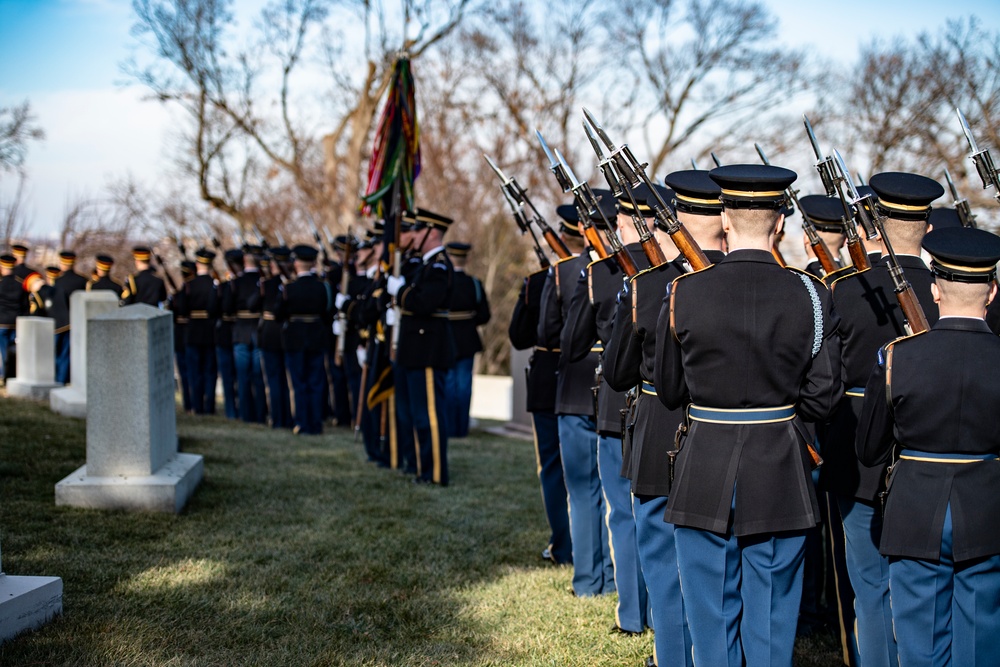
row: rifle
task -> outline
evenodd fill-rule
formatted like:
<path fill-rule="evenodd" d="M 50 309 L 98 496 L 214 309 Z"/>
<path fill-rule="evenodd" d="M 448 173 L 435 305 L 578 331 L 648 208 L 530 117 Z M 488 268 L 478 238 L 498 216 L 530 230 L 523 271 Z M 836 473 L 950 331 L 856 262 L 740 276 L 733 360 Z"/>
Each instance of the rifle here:
<path fill-rule="evenodd" d="M 646 184 L 655 199 L 649 203 L 653 209 L 654 214 L 670 236 L 675 245 L 695 271 L 706 268 L 712 264 L 687 230 L 663 199 L 645 172 L 646 163 L 640 163 L 626 143 L 617 148 L 590 112 L 584 108 L 583 112 L 588 122 L 609 150 L 609 159 L 613 161 L 618 172 L 623 178 L 621 187 L 635 188 L 641 182 Z"/>
<path fill-rule="evenodd" d="M 690 159 L 691 168 L 694 170 L 698 170 L 698 166 L 697 163 L 694 158 Z"/>
<path fill-rule="evenodd" d="M 599 204 L 599 199 L 586 181 L 580 181 L 566 162 L 561 153 L 557 149 L 556 153 L 561 166 L 571 183 L 574 196 L 580 203 L 580 207 L 586 209 L 586 216 L 589 222 L 595 214 L 600 216 L 604 224 L 612 248 L 611 253 L 626 276 L 631 277 L 636 275 L 639 271 L 633 259 L 606 218 Z M 596 231 L 591 223 L 590 228 Z M 585 225 L 585 230 L 589 229 Z"/>
<path fill-rule="evenodd" d="M 153 257 L 159 266 L 163 274 L 169 288 L 170 294 L 174 294 L 178 291 L 177 286 L 161 257 L 154 249 L 152 252 Z"/>
<path fill-rule="evenodd" d="M 989 149 L 980 150 L 974 138 L 970 127 L 962 111 L 956 107 L 956 111 L 971 150 L 969 157 L 974 163 L 983 185 L 984 190 L 992 186 L 996 191 L 994 197 L 1000 204 L 1000 177 Z"/>
<path fill-rule="evenodd" d="M 722 164 L 719 159 L 714 152 L 710 152 L 710 156 L 717 167 L 721 167 L 723 165 Z"/>
<path fill-rule="evenodd" d="M 638 203 L 631 189 L 623 186 L 621 175 L 616 173 L 614 163 L 610 158 L 605 158 L 598 142 L 586 122 L 582 125 L 599 160 L 598 167 L 611 187 L 614 193 L 616 189 L 625 193 L 631 203 L 632 209 L 630 217 L 638 235 L 645 255 L 651 266 L 655 267 L 666 263 L 666 258 L 661 248 L 645 222 L 638 214 Z"/>
<path fill-rule="evenodd" d="M 869 240 L 874 239 L 878 234 L 871 220 L 871 216 L 863 213 L 861 209 L 853 209 L 843 189 L 843 182 L 850 179 L 849 172 L 840 172 L 831 156 L 823 156 L 808 118 L 803 114 L 804 125 L 817 160 L 815 166 L 824 185 L 827 196 L 839 196 L 844 210 L 844 224 L 847 248 L 855 269 L 860 272 L 871 267 L 866 248 L 857 232 L 856 223 L 861 224 Z"/>
<path fill-rule="evenodd" d="M 972 212 L 968 200 L 960 197 L 949 171 L 946 166 L 944 170 L 948 186 L 953 198 L 953 204 L 958 214 L 963 227 L 976 228 L 976 216 Z"/>
<path fill-rule="evenodd" d="M 174 232 L 173 237 L 174 241 L 177 247 L 182 260 L 184 261 L 188 261 L 187 249 L 184 244 L 180 236 L 175 233 Z"/>
<path fill-rule="evenodd" d="M 550 169 L 556 178 L 564 193 L 573 191 L 574 201 L 580 221 L 583 227 L 584 235 L 590 245 L 602 260 L 611 254 L 602 240 L 598 231 L 594 226 L 590 214 L 591 210 L 589 206 L 591 202 L 578 195 L 574 187 L 577 183 L 570 177 L 568 167 L 560 155 L 556 157 L 539 131 L 535 131 L 543 150 L 550 161 Z M 602 214 L 602 219 L 606 224 L 605 229 L 610 232 L 611 226 Z"/>
<path fill-rule="evenodd" d="M 351 235 L 351 227 L 348 226 L 347 234 L 348 238 L 344 252 L 344 257 L 339 292 L 344 295 L 348 295 L 348 286 L 350 278 L 350 274 L 349 270 L 351 259 L 352 250 Z M 341 311 L 337 313 L 337 319 L 342 323 L 342 327 L 345 333 L 337 337 L 335 352 L 334 362 L 336 366 L 342 366 L 346 344 L 346 339 L 347 317 L 345 312 Z"/>
<path fill-rule="evenodd" d="M 305 212 L 312 226 L 314 239 L 322 254 L 324 271 L 330 260 L 330 256 L 327 247 L 324 243 L 319 231 L 319 229 L 314 219 L 308 211 Z M 345 259 L 344 268 L 346 271 L 346 261 Z"/>
<path fill-rule="evenodd" d="M 501 191 L 510 208 L 522 236 L 527 232 L 531 237 L 534 251 L 542 269 L 546 269 L 551 265 L 535 233 L 525 215 L 523 209 L 510 194 L 508 184 L 513 183 L 513 179 L 508 179 L 488 155 L 484 154 L 485 159 L 501 181 Z"/>
<path fill-rule="evenodd" d="M 802 221 L 802 226 L 808 238 L 811 247 L 826 274 L 830 274 L 838 269 L 831 253 L 827 246 L 816 230 L 815 224 L 808 216 L 800 204 L 797 196 L 798 191 L 789 186 L 785 191 L 787 203 L 801 213 Z M 771 165 L 760 144 L 754 143 L 755 148 L 764 165 Z"/>
<path fill-rule="evenodd" d="M 509 197 L 523 211 L 525 204 L 532 210 L 533 219 L 529 222 L 533 222 L 541 232 L 544 239 L 559 259 L 569 258 L 572 254 L 565 244 L 548 223 L 535 206 L 528 196 L 527 192 L 516 180 L 513 176 L 506 177 L 491 163 L 502 182 L 501 186 Z"/>
<path fill-rule="evenodd" d="M 911 285 L 905 277 L 903 269 L 900 265 L 884 228 L 885 217 L 878 213 L 872 194 L 861 196 L 856 189 L 840 153 L 835 148 L 834 157 L 851 200 L 851 204 L 862 216 L 869 215 L 873 225 L 880 235 L 888 256 L 888 270 L 892 280 L 895 294 L 906 321 L 904 325 L 909 335 L 927 331 L 929 327 L 926 317 Z"/>

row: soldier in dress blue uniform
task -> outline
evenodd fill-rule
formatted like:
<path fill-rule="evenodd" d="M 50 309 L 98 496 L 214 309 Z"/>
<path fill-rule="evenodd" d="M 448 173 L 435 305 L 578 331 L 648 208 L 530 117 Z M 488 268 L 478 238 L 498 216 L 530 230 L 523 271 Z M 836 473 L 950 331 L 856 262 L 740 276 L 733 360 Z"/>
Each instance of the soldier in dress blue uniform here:
<path fill-rule="evenodd" d="M 673 525 L 663 521 L 671 484 L 670 447 L 663 443 L 684 419 L 683 410 L 668 410 L 657 398 L 653 378 L 658 319 L 666 288 L 673 279 L 691 270 L 658 220 L 655 235 L 666 256 L 673 260 L 641 272 L 629 281 L 618 302 L 611 339 L 605 347 L 603 362 L 605 378 L 612 388 L 619 391 L 633 389 L 636 393 L 628 416 L 623 471 L 630 480 L 638 553 L 649 596 L 654 637 L 654 654 L 647 665 L 692 665 L 690 632 L 687 625 L 678 575 Z M 724 257 L 720 189 L 704 170 L 689 170 L 670 173 L 664 181 L 673 191 L 673 206 L 677 216 L 712 262 L 718 262 Z"/>
<path fill-rule="evenodd" d="M 283 295 L 277 315 L 282 324 L 282 344 L 285 351 L 285 362 L 294 392 L 294 434 L 319 435 L 323 430 L 323 406 L 326 399 L 324 387 L 324 354 L 328 347 L 328 335 L 332 325 L 333 299 L 332 289 L 313 272 L 319 251 L 312 246 L 298 245 L 292 249 L 296 280 L 283 286 Z"/>
<path fill-rule="evenodd" d="M 23 283 L 28 276 L 34 273 L 38 273 L 36 270 L 27 264 L 26 259 L 30 249 L 26 245 L 19 243 L 15 243 L 10 246 L 11 250 L 11 254 L 15 259 L 14 275 Z"/>
<path fill-rule="evenodd" d="M 86 291 L 95 291 L 104 290 L 114 292 L 120 299 L 124 287 L 110 276 L 110 272 L 114 264 L 114 257 L 104 254 L 100 254 L 95 257 L 95 275 L 87 284 Z"/>
<path fill-rule="evenodd" d="M 268 405 L 272 428 L 293 428 L 291 403 L 281 331 L 282 327 L 281 323 L 277 318 L 277 313 L 283 297 L 283 285 L 285 281 L 285 274 L 290 272 L 290 268 L 286 266 L 290 260 L 291 252 L 286 246 L 270 248 L 270 258 L 263 256 L 261 266 L 270 270 L 270 275 L 261 282 L 260 296 L 261 318 L 258 330 L 258 341 L 261 351 L 261 360 L 267 386 Z"/>
<path fill-rule="evenodd" d="M 26 308 L 27 293 L 23 289 L 21 283 L 14 274 L 16 259 L 12 254 L 5 254 L 0 257 L 0 379 L 6 380 L 8 351 L 14 341 L 16 332 L 16 319 Z"/>
<path fill-rule="evenodd" d="M 830 280 L 812 249 L 807 236 L 804 237 L 804 246 L 809 262 L 804 270 L 829 284 L 835 277 L 839 277 L 844 267 L 841 257 L 841 252 L 845 245 L 846 239 L 843 204 L 839 197 L 830 197 L 823 195 L 805 195 L 798 200 L 801 207 L 800 214 L 812 221 L 818 235 L 825 244 L 838 268 L 830 273 Z M 853 219 L 849 224 L 854 224 Z"/>
<path fill-rule="evenodd" d="M 151 267 L 152 250 L 146 246 L 135 246 L 132 251 L 133 260 L 135 264 L 136 272 L 127 277 L 121 297 L 121 305 L 128 305 L 142 303 L 155 307 L 160 307 L 167 299 L 165 282 L 156 273 Z"/>
<path fill-rule="evenodd" d="M 235 419 L 239 416 L 238 403 L 237 380 L 233 342 L 233 330 L 237 316 L 233 308 L 233 279 L 241 273 L 244 253 L 241 249 L 227 249 L 224 253 L 224 259 L 227 270 L 226 279 L 219 281 L 217 287 L 217 301 L 219 305 L 219 315 L 215 327 L 215 354 L 218 377 L 223 388 L 224 412 L 227 419 Z"/>
<path fill-rule="evenodd" d="M 559 444 L 558 421 L 555 413 L 556 381 L 560 352 L 536 345 L 542 292 L 549 272 L 546 268 L 531 274 L 524 279 L 507 332 L 512 345 L 519 350 L 534 348 L 525 372 L 526 376 L 526 410 L 531 413 L 537 466 L 543 504 L 550 530 L 549 544 L 542 552 L 542 558 L 560 564 L 572 563 L 572 548 L 566 487 Z M 578 220 L 575 206 L 559 207 L 564 215 L 569 215 L 574 226 Z"/>
<path fill-rule="evenodd" d="M 59 261 L 61 272 L 54 282 L 55 292 L 53 300 L 53 312 L 55 331 L 55 349 L 56 381 L 63 384 L 69 384 L 71 375 L 70 360 L 70 297 L 75 291 L 86 289 L 87 279 L 75 271 L 76 254 L 71 251 L 62 251 L 59 255 Z"/>
<path fill-rule="evenodd" d="M 605 526 L 610 544 L 609 553 L 618 599 L 612 632 L 633 635 L 641 634 L 649 625 L 647 590 L 638 556 L 629 479 L 623 476 L 622 412 L 626 404 L 626 393 L 610 389 L 599 362 L 596 380 L 597 402 L 596 427 L 598 436 L 597 453 Z M 594 350 L 603 359 L 604 345 L 611 337 L 618 295 L 622 288 L 625 276 L 612 256 L 591 262 L 580 276 L 570 303 L 561 338 L 561 351 L 572 361 L 583 359 Z M 652 196 L 643 184 L 635 190 L 636 208 L 624 193 L 617 203 L 609 191 L 595 191 L 612 227 L 608 234 L 618 234 L 639 270 L 650 267 L 632 217 L 647 227 L 652 220 L 652 208 L 646 203 Z M 665 198 L 670 198 L 665 189 L 657 186 Z M 594 224 L 604 224 L 599 215 Z"/>
<path fill-rule="evenodd" d="M 930 231 L 922 245 L 932 257 L 933 295 L 941 316 L 928 332 L 892 341 L 880 350 L 866 387 L 857 433 L 857 452 L 861 463 L 880 469 L 893 460 L 879 550 L 888 558 L 892 616 L 900 667 L 938 667 L 944 665 L 1000 665 L 997 637 L 1000 632 L 1000 493 L 1000 465 L 1000 422 L 995 418 L 1000 392 L 995 373 L 1000 366 L 1000 341 L 983 320 L 988 303 L 996 296 L 996 264 L 1000 257 L 1000 238 L 980 229 L 955 228 Z"/>
<path fill-rule="evenodd" d="M 686 407 L 691 422 L 681 442 L 665 518 L 674 525 L 679 573 L 693 644 L 695 665 L 791 665 L 801 593 L 805 530 L 819 522 L 819 510 L 810 471 L 813 466 L 809 441 L 796 419 L 825 420 L 840 397 L 838 322 L 825 286 L 808 274 L 779 266 L 771 254 L 774 236 L 781 227 L 784 190 L 797 178 L 793 171 L 768 165 L 728 165 L 709 172 L 720 188 L 729 255 L 711 267 L 673 280 L 658 321 L 654 382 L 657 397 L 671 410 Z"/>
<path fill-rule="evenodd" d="M 477 327 L 487 324 L 491 317 L 488 299 L 481 281 L 464 270 L 472 247 L 469 243 L 451 242 L 445 246 L 454 267 L 454 281 L 450 306 L 450 319 L 456 346 L 456 364 L 448 373 L 446 390 L 449 419 L 449 438 L 463 438 L 468 436 L 472 393 L 473 365 L 475 354 L 484 350 Z"/>
<path fill-rule="evenodd" d="M 416 481 L 447 486 L 449 482 L 447 447 L 448 440 L 445 383 L 447 372 L 455 363 L 455 343 L 448 318 L 448 309 L 453 281 L 453 269 L 443 245 L 443 236 L 452 223 L 451 218 L 418 208 L 412 232 L 414 254 L 404 275 L 387 277 L 386 292 L 395 297 L 400 310 L 399 339 L 394 370 L 396 414 L 396 434 L 399 450 L 405 453 L 414 439 L 418 449 Z M 395 325 L 391 309 L 388 324 Z"/>
<path fill-rule="evenodd" d="M 219 315 L 218 291 L 211 275 L 212 264 L 216 255 L 213 251 L 202 248 L 195 253 L 196 275 L 185 284 L 178 314 L 187 319 L 185 353 L 193 412 L 197 414 L 215 414 L 216 384 L 215 323 Z"/>
<path fill-rule="evenodd" d="M 224 312 L 234 318 L 232 333 L 234 363 L 237 380 L 239 403 L 239 417 L 243 422 L 264 424 L 267 419 L 267 401 L 264 377 L 261 360 L 261 350 L 258 344 L 258 331 L 261 315 L 261 275 L 259 267 L 259 257 L 263 251 L 262 247 L 253 245 L 244 247 L 242 272 L 229 283 L 227 298 L 223 303 Z"/>
<path fill-rule="evenodd" d="M 185 412 L 189 414 L 193 413 L 193 405 L 191 391 L 190 375 L 187 360 L 187 327 L 190 319 L 180 311 L 184 308 L 185 286 L 196 275 L 196 262 L 184 260 L 180 263 L 181 281 L 181 286 L 177 292 L 168 297 L 168 308 L 172 311 L 174 330 L 174 353 L 176 368 L 176 373 L 179 381 L 183 408 Z"/>
<path fill-rule="evenodd" d="M 351 380 L 348 374 L 348 369 L 343 360 L 338 364 L 336 357 L 337 340 L 339 335 L 336 331 L 329 338 L 330 346 L 327 351 L 326 360 L 330 390 L 330 401 L 331 413 L 337 426 L 349 427 L 353 420 Z M 344 272 L 348 273 L 348 293 L 345 297 L 350 298 L 350 283 L 355 273 L 353 254 L 356 250 L 357 242 L 354 237 L 344 234 L 335 237 L 332 246 L 336 254 L 336 259 L 325 262 L 325 280 L 334 294 L 336 310 L 340 311 L 340 306 L 347 303 L 339 293 Z M 335 318 L 334 325 L 338 330 L 344 324 Z M 353 257 L 350 262 L 345 262 L 349 248 Z"/>
<path fill-rule="evenodd" d="M 877 495 L 884 489 L 884 466 L 868 467 L 857 461 L 854 444 L 858 416 L 864 400 L 864 387 L 881 346 L 905 334 L 904 319 L 896 298 L 886 259 L 880 258 L 869 270 L 850 274 L 833 281 L 831 288 L 835 308 L 841 319 L 840 334 L 842 349 L 841 372 L 845 385 L 845 392 L 828 424 L 819 424 L 818 433 L 825 463 L 820 470 L 820 488 L 834 495 L 845 533 L 846 566 L 855 596 L 854 605 L 858 650 L 863 667 L 887 667 L 897 663 L 889 596 L 888 561 L 877 552 L 883 523 Z M 936 323 L 938 312 L 931 293 L 932 275 L 920 256 L 920 244 L 927 230 L 931 202 L 943 194 L 943 188 L 933 180 L 916 174 L 884 173 L 871 177 L 870 185 L 878 196 L 878 209 L 886 216 L 885 231 L 930 324 Z"/>
<path fill-rule="evenodd" d="M 574 570 L 572 589 L 576 596 L 591 596 L 615 592 L 613 566 L 611 560 L 598 467 L 595 403 L 592 389 L 599 359 L 597 352 L 589 352 L 583 359 L 573 362 L 561 347 L 561 336 L 569 314 L 570 303 L 581 274 L 594 258 L 586 248 L 579 222 L 569 222 L 578 219 L 573 207 L 564 205 L 556 209 L 563 221 L 559 229 L 563 239 L 573 256 L 559 261 L 548 270 L 542 292 L 536 345 L 549 350 L 559 350 L 555 411 L 557 415 L 560 449 L 568 498 Z"/>

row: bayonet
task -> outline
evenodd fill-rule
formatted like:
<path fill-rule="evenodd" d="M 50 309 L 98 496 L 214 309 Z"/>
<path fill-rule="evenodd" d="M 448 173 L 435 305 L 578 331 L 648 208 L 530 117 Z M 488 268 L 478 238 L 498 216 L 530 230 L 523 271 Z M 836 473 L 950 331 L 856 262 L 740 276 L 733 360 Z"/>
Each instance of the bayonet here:
<path fill-rule="evenodd" d="M 690 161 L 691 166 L 693 170 L 698 170 L 698 166 L 694 158 L 691 158 Z"/>
<path fill-rule="evenodd" d="M 953 204 L 959 216 L 961 223 L 964 227 L 976 228 L 976 217 L 972 212 L 968 200 L 961 198 L 954 183 L 950 173 L 946 166 L 944 170 L 948 186 L 953 198 Z"/>
<path fill-rule="evenodd" d="M 635 201 L 630 191 L 642 183 L 646 185 L 652 197 L 651 201 L 645 202 L 652 208 L 655 217 L 659 220 L 677 247 L 695 270 L 699 270 L 711 265 L 706 256 L 666 203 L 645 171 L 647 164 L 639 162 L 626 143 L 617 148 L 590 112 L 584 107 L 583 112 L 588 122 L 610 151 L 609 160 L 613 160 L 615 169 L 622 182 L 622 189 L 627 192 L 634 206 Z M 637 226 L 647 256 L 654 267 L 666 261 L 661 249 L 643 222 L 640 230 Z"/>
<path fill-rule="evenodd" d="M 572 189 L 572 185 L 564 168 L 565 165 L 561 164 L 548 145 L 541 133 L 536 128 L 536 134 L 546 155 L 550 162 L 550 170 L 555 176 L 563 192 L 568 192 Z"/>
<path fill-rule="evenodd" d="M 861 196 L 855 186 L 846 164 L 838 150 L 834 149 L 834 158 L 842 178 L 842 182 L 846 188 L 850 202 L 854 209 L 857 222 L 862 226 L 869 240 L 876 238 L 880 232 L 876 225 L 880 217 L 875 208 L 875 202 L 871 194 Z"/>
<path fill-rule="evenodd" d="M 833 196 L 838 194 L 836 170 L 835 166 L 831 157 L 823 155 L 810 122 L 807 116 L 803 113 L 803 121 L 811 144 L 817 160 L 815 166 L 823 183 L 827 196 Z"/>
<path fill-rule="evenodd" d="M 507 187 L 511 181 L 494 162 L 488 155 L 484 153 L 483 156 L 501 181 L 503 187 Z M 548 147 L 544 145 L 544 140 L 542 145 L 546 148 Z"/>
<path fill-rule="evenodd" d="M 710 152 L 710 156 L 714 163 L 715 163 L 716 167 L 721 167 L 722 165 L 719 159 L 714 152 Z"/>
<path fill-rule="evenodd" d="M 972 152 L 969 156 L 973 161 L 982 182 L 984 190 L 992 186 L 997 190 L 993 197 L 1000 203 L 1000 177 L 989 149 L 979 149 L 966 118 L 960 109 L 956 108 L 956 112 L 959 118 Z"/>

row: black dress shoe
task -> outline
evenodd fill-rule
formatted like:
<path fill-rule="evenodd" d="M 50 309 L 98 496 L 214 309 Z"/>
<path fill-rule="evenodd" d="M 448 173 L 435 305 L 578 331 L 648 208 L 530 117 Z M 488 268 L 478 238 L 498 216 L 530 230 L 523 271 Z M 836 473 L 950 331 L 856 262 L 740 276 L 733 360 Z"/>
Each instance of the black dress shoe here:
<path fill-rule="evenodd" d="M 550 549 L 547 547 L 541 551 L 541 559 L 547 561 L 554 562 L 551 553 Z"/>
<path fill-rule="evenodd" d="M 645 662 L 645 667 L 657 667 L 657 665 L 655 661 L 654 662 L 654 657 L 655 656 L 652 655 L 648 656 Z"/>
<path fill-rule="evenodd" d="M 618 634 L 629 637 L 636 637 L 641 635 L 644 633 L 640 632 L 629 631 L 622 628 L 616 624 L 611 626 L 609 633 L 614 635 Z"/>

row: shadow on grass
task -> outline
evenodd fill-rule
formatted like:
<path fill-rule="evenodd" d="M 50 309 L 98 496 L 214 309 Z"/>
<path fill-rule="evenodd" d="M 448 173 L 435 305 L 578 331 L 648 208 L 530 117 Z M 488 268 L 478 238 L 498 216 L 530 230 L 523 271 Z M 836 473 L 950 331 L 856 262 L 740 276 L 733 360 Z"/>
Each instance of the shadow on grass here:
<path fill-rule="evenodd" d="M 181 516 L 83 510 L 54 507 L 54 484 L 85 462 L 85 422 L 55 416 L 36 403 L 0 400 L 0 472 L 3 478 L 0 518 L 5 570 L 10 573 L 61 576 L 64 581 L 64 615 L 49 627 L 0 647 L 1 664 L 415 664 L 482 664 L 491 650 L 491 630 L 469 619 L 458 593 L 510 568 L 538 568 L 537 553 L 545 540 L 531 445 L 485 435 L 451 443 L 452 486 L 446 489 L 413 484 L 396 472 L 378 469 L 363 461 L 362 446 L 343 428 L 311 439 L 213 417 L 177 417 L 182 450 L 205 456 L 205 480 Z"/>

